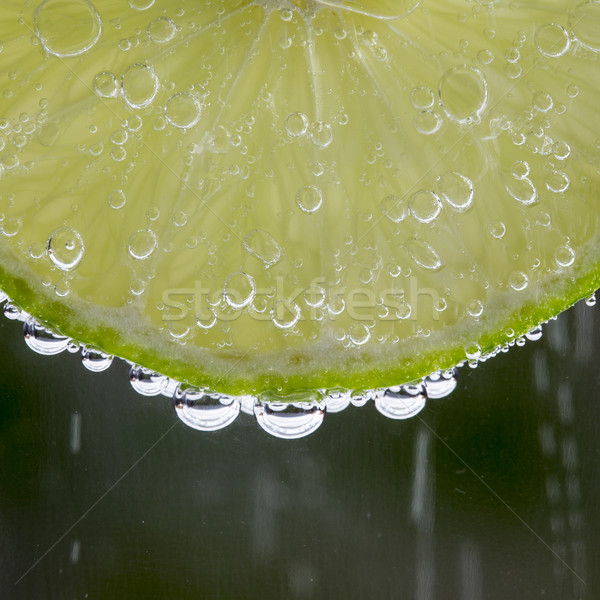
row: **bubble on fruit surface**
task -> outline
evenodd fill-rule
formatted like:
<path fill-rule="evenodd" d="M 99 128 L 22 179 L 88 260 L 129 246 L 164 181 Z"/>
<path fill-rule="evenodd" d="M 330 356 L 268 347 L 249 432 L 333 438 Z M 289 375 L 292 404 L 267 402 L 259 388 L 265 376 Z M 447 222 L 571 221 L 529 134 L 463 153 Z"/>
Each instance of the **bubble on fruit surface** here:
<path fill-rule="evenodd" d="M 439 197 L 434 192 L 427 190 L 420 190 L 411 196 L 409 200 L 409 208 L 411 216 L 417 221 L 423 223 L 429 223 L 435 220 L 439 215 L 441 211 L 441 203 Z"/>
<path fill-rule="evenodd" d="M 224 286 L 223 293 L 225 300 L 230 307 L 237 309 L 245 307 L 249 305 L 255 297 L 256 287 L 254 280 L 251 276 L 243 272 L 237 272 L 229 275 L 226 280 Z"/>
<path fill-rule="evenodd" d="M 539 52 L 546 57 L 555 58 L 562 56 L 567 52 L 570 46 L 570 40 L 567 31 L 560 25 L 553 23 L 549 23 L 538 28 L 535 34 L 535 43 Z"/>
<path fill-rule="evenodd" d="M 559 267 L 567 267 L 573 264 L 575 260 L 575 252 L 570 246 L 566 245 L 558 248 L 555 253 L 555 260 Z"/>
<path fill-rule="evenodd" d="M 55 355 L 61 353 L 66 350 L 70 342 L 70 338 L 55 333 L 38 322 L 35 318 L 30 316 L 25 321 L 23 327 L 23 333 L 26 344 L 37 353 L 43 355 Z"/>
<path fill-rule="evenodd" d="M 321 207 L 323 200 L 322 192 L 316 185 L 308 185 L 301 188 L 296 195 L 296 204 L 306 213 L 314 213 Z"/>
<path fill-rule="evenodd" d="M 595 293 L 585 299 L 585 302 L 586 306 L 590 307 L 594 307 L 596 305 L 597 301 L 596 295 Z"/>
<path fill-rule="evenodd" d="M 434 105 L 435 99 L 434 95 L 431 89 L 425 86 L 421 86 L 412 90 L 410 97 L 411 102 L 414 108 L 422 110 L 429 109 Z"/>
<path fill-rule="evenodd" d="M 84 255 L 84 244 L 80 234 L 73 229 L 65 227 L 59 229 L 52 233 L 47 243 L 47 249 L 48 255 L 53 264 L 63 271 L 69 271 L 77 267 Z"/>
<path fill-rule="evenodd" d="M 275 303 L 272 309 L 271 314 L 273 324 L 279 329 L 285 330 L 293 328 L 299 321 L 301 314 L 300 308 L 298 306 L 295 302 L 289 299 L 282 299 Z"/>
<path fill-rule="evenodd" d="M 176 27 L 174 22 L 168 17 L 158 17 L 151 22 L 147 27 L 147 34 L 151 41 L 158 44 L 165 44 L 172 40 L 176 32 Z"/>
<path fill-rule="evenodd" d="M 225 427 L 232 423 L 239 415 L 241 406 L 239 400 L 231 397 L 192 387 L 176 390 L 173 396 L 173 400 L 176 413 L 180 420 L 189 427 L 201 431 L 216 431 Z"/>
<path fill-rule="evenodd" d="M 480 317 L 484 310 L 484 306 L 482 302 L 478 300 L 472 300 L 467 304 L 466 308 L 467 312 L 471 317 L 476 318 Z"/>
<path fill-rule="evenodd" d="M 121 80 L 122 93 L 125 100 L 130 107 L 139 109 L 147 107 L 152 103 L 158 92 L 159 86 L 159 79 L 151 66 L 144 64 L 138 63 L 130 66 L 123 74 Z"/>
<path fill-rule="evenodd" d="M 399 196 L 393 195 L 388 195 L 382 200 L 381 207 L 382 213 L 390 220 L 395 223 L 400 223 L 406 216 L 407 211 L 403 200 Z"/>
<path fill-rule="evenodd" d="M 243 246 L 246 251 L 260 260 L 268 267 L 275 265 L 281 259 L 281 249 L 276 241 L 271 234 L 261 229 L 255 229 L 247 234 L 243 241 Z"/>
<path fill-rule="evenodd" d="M 449 396 L 454 391 L 457 386 L 458 380 L 458 375 L 456 367 L 446 371 L 436 372 L 426 377 L 424 381 L 427 397 L 431 399 L 440 399 Z"/>
<path fill-rule="evenodd" d="M 537 326 L 533 328 L 530 331 L 525 334 L 527 340 L 532 341 L 537 341 L 542 338 L 543 332 L 542 328 L 541 326 Z"/>
<path fill-rule="evenodd" d="M 187 129 L 194 126 L 199 121 L 201 114 L 201 106 L 198 100 L 191 93 L 183 92 L 174 95 L 169 98 L 165 107 L 165 116 L 168 122 L 174 126 L 181 129 Z"/>
<path fill-rule="evenodd" d="M 521 204 L 527 206 L 536 203 L 538 199 L 537 189 L 531 180 L 526 176 L 518 178 L 512 177 L 505 177 L 504 182 L 505 188 L 512 198 Z"/>
<path fill-rule="evenodd" d="M 132 9 L 140 11 L 145 10 L 153 6 L 156 0 L 129 0 L 129 5 Z"/>
<path fill-rule="evenodd" d="M 289 115 L 285 121 L 285 128 L 287 133 L 292 137 L 299 137 L 304 135 L 307 133 L 309 125 L 309 121 L 306 115 L 302 113 L 298 112 Z"/>
<path fill-rule="evenodd" d="M 406 244 L 406 250 L 413 261 L 419 266 L 427 270 L 436 271 L 442 268 L 443 264 L 439 255 L 435 249 L 427 242 L 418 238 L 410 238 Z"/>
<path fill-rule="evenodd" d="M 348 407 L 351 401 L 351 392 L 344 390 L 328 390 L 325 400 L 326 409 L 327 413 L 335 413 L 340 412 Z"/>
<path fill-rule="evenodd" d="M 129 377 L 130 383 L 133 389 L 138 393 L 145 396 L 155 396 L 163 393 L 169 383 L 169 378 L 156 372 L 138 365 L 134 365 L 130 368 Z"/>
<path fill-rule="evenodd" d="M 121 209 L 126 203 L 126 196 L 123 190 L 117 189 L 119 190 L 113 190 L 108 196 L 107 201 L 110 207 L 116 210 Z"/>
<path fill-rule="evenodd" d="M 153 231 L 147 229 L 139 230 L 130 237 L 128 244 L 128 249 L 129 253 L 134 259 L 143 260 L 149 257 L 156 249 L 158 242 L 157 238 Z"/>
<path fill-rule="evenodd" d="M 453 120 L 461 124 L 468 124 L 478 121 L 487 104 L 488 98 L 487 83 L 482 73 L 474 67 L 464 65 L 452 68 L 443 75 L 439 87 L 439 93 L 440 103 L 445 113 Z"/>
<path fill-rule="evenodd" d="M 108 369 L 111 365 L 113 361 L 113 356 L 103 352 L 95 348 L 85 346 L 81 349 L 82 361 L 83 366 L 88 370 L 92 372 L 102 372 Z"/>
<path fill-rule="evenodd" d="M 298 439 L 311 434 L 319 428 L 323 421 L 325 413 L 325 405 L 323 401 L 323 395 L 319 392 L 301 392 L 289 394 L 283 396 L 270 392 L 260 394 L 254 406 L 254 414 L 259 426 L 269 434 L 282 439 Z"/>
<path fill-rule="evenodd" d="M 570 24 L 574 35 L 578 42 L 587 48 L 595 52 L 600 52 L 600 4 L 595 0 L 590 0 L 581 3 L 573 10 L 570 16 Z"/>
<path fill-rule="evenodd" d="M 371 336 L 371 333 L 367 325 L 363 323 L 355 323 L 350 326 L 348 333 L 348 338 L 353 345 L 358 346 L 363 345 L 368 342 Z"/>
<path fill-rule="evenodd" d="M 0 232 L 6 237 L 14 237 L 21 231 L 22 227 L 22 221 L 20 217 L 12 217 L 6 218 L 0 223 Z"/>
<path fill-rule="evenodd" d="M 516 291 L 521 291 L 525 289 L 528 285 L 528 277 L 524 272 L 520 271 L 514 271 L 509 275 L 508 282 L 511 288 Z"/>
<path fill-rule="evenodd" d="M 472 181 L 467 177 L 457 172 L 450 171 L 443 174 L 440 178 L 438 184 L 440 194 L 443 200 L 447 203 L 454 209 L 460 212 L 468 210 L 472 206 L 474 195 L 474 187 Z"/>
<path fill-rule="evenodd" d="M 26 321 L 29 315 L 13 302 L 7 301 L 4 305 L 2 309 L 5 317 L 10 320 L 15 320 Z"/>
<path fill-rule="evenodd" d="M 326 122 L 319 121 L 312 126 L 311 133 L 311 139 L 314 145 L 320 148 L 326 148 L 331 144 L 334 138 L 334 132 L 332 126 Z"/>
<path fill-rule="evenodd" d="M 94 79 L 93 84 L 96 94 L 104 98 L 112 98 L 117 97 L 119 90 L 119 83 L 115 75 L 110 72 L 100 72 Z"/>
<path fill-rule="evenodd" d="M 419 113 L 415 118 L 414 124 L 417 131 L 424 135 L 431 135 L 437 132 L 440 128 L 443 122 L 439 115 L 435 112 L 431 110 L 427 110 Z"/>
<path fill-rule="evenodd" d="M 533 97 L 533 105 L 536 110 L 540 112 L 547 112 L 551 110 L 554 104 L 552 96 L 546 92 L 537 92 Z"/>
<path fill-rule="evenodd" d="M 464 346 L 464 351 L 467 359 L 472 360 L 477 360 L 482 357 L 482 352 L 481 348 L 477 342 L 470 342 Z"/>
<path fill-rule="evenodd" d="M 87 0 L 44 0 L 37 8 L 34 15 L 34 23 L 36 35 L 47 52 L 59 57 L 72 57 L 82 54 L 94 46 L 100 37 L 102 29 L 102 25 L 100 17 L 94 6 Z"/>
<path fill-rule="evenodd" d="M 404 385 L 397 388 L 391 388 L 387 390 L 381 395 L 376 396 L 374 401 L 376 409 L 382 414 L 390 419 L 401 420 L 410 418 L 418 414 L 426 405 L 427 396 L 425 386 L 423 383 L 412 385 Z"/>
<path fill-rule="evenodd" d="M 569 187 L 570 183 L 569 177 L 563 172 L 559 171 L 554 171 L 549 174 L 546 180 L 546 185 L 549 191 L 556 193 L 562 193 L 566 191 Z"/>

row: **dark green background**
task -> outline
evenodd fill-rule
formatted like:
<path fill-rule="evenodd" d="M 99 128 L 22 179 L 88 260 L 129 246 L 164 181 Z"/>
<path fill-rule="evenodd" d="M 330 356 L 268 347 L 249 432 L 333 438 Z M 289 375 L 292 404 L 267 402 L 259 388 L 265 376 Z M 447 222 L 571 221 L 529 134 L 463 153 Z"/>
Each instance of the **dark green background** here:
<path fill-rule="evenodd" d="M 600 388 L 598 310 L 581 304 L 545 328 L 543 338 L 473 369 L 463 368 L 457 390 L 448 398 L 430 401 L 423 413 L 409 421 L 391 421 L 378 414 L 372 404 L 327 416 L 321 428 L 308 438 L 288 442 L 269 437 L 245 414 L 220 433 L 201 433 L 180 425 L 168 398 L 141 398 L 128 387 L 126 365 L 117 362 L 104 374 L 87 373 L 75 356 L 45 357 L 35 355 L 23 344 L 20 323 L 0 321 L 0 472 L 0 597 L 4 599 L 269 599 L 420 600 L 592 599 L 600 597 L 600 501 Z M 80 420 L 82 445 L 77 453 L 71 447 L 71 427 Z"/>

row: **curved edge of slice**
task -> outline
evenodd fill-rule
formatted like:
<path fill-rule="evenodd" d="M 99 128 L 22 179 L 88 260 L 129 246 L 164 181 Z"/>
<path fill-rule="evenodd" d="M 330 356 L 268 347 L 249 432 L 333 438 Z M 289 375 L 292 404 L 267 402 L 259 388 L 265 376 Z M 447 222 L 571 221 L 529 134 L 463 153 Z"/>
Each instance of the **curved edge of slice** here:
<path fill-rule="evenodd" d="M 452 368 L 468 360 L 476 360 L 491 354 L 546 322 L 579 301 L 592 295 L 600 286 L 600 243 L 563 273 L 551 275 L 525 297 L 521 293 L 507 294 L 512 303 L 507 303 L 505 297 L 488 306 L 487 319 L 474 326 L 463 322 L 458 326 L 445 329 L 429 339 L 420 338 L 406 342 L 393 355 L 390 351 L 364 356 L 359 351 L 351 353 L 338 352 L 337 356 L 330 359 L 331 368 L 314 367 L 319 361 L 308 364 L 299 354 L 274 357 L 249 357 L 248 353 L 241 355 L 220 356 L 217 361 L 175 344 L 167 344 L 136 318 L 135 309 L 123 308 L 105 309 L 91 308 L 71 298 L 69 306 L 39 282 L 0 247 L 0 288 L 16 304 L 57 333 L 190 385 L 230 395 L 257 394 L 271 389 L 284 394 L 300 390 L 345 388 L 351 390 L 366 390 L 410 383 L 438 371 Z"/>

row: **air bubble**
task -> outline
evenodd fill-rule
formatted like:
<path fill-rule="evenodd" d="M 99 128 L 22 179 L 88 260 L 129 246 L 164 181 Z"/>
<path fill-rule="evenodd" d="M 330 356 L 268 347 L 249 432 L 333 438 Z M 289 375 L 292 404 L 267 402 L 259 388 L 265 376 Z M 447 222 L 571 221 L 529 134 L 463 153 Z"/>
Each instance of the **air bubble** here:
<path fill-rule="evenodd" d="M 165 376 L 153 371 L 137 365 L 133 365 L 130 370 L 129 375 L 130 384 L 135 391 L 140 394 L 146 396 L 155 396 L 163 393 L 170 380 Z"/>
<path fill-rule="evenodd" d="M 543 334 L 542 327 L 540 326 L 536 326 L 528 332 L 525 335 L 526 338 L 531 341 L 537 341 L 541 338 Z"/>
<path fill-rule="evenodd" d="M 149 65 L 143 64 L 133 64 L 125 72 L 122 77 L 121 83 L 123 96 L 125 100 L 130 107 L 139 109 L 144 108 L 150 105 L 158 92 L 159 86 L 159 80 L 153 69 Z"/>
<path fill-rule="evenodd" d="M 472 317 L 477 318 L 481 316 L 484 310 L 484 307 L 481 301 L 477 300 L 473 300 L 467 304 L 466 310 L 468 314 Z"/>
<path fill-rule="evenodd" d="M 431 108 L 434 104 L 435 99 L 433 93 L 431 89 L 425 86 L 420 86 L 420 87 L 413 89 L 410 97 L 412 105 L 417 109 L 423 110 Z"/>
<path fill-rule="evenodd" d="M 150 230 L 146 229 L 144 230 L 140 230 L 136 232 L 130 237 L 128 246 L 129 254 L 135 259 L 142 260 L 148 258 L 153 253 L 157 246 L 158 241 L 155 234 Z"/>
<path fill-rule="evenodd" d="M 417 221 L 423 223 L 429 223 L 435 220 L 439 215 L 441 211 L 441 203 L 439 197 L 433 191 L 422 190 L 415 193 L 409 200 L 409 209 L 412 217 Z"/>
<path fill-rule="evenodd" d="M 305 114 L 299 112 L 289 115 L 286 119 L 285 124 L 285 128 L 288 134 L 292 137 L 299 137 L 305 135 L 308 130 L 309 123 L 308 119 Z"/>
<path fill-rule="evenodd" d="M 440 103 L 445 113 L 452 119 L 460 124 L 467 124 L 478 121 L 487 104 L 488 96 L 487 83 L 482 73 L 474 67 L 464 65 L 455 67 L 444 74 L 440 82 L 439 91 Z"/>
<path fill-rule="evenodd" d="M 502 239 L 506 232 L 506 227 L 504 223 L 500 221 L 496 221 L 489 224 L 488 229 L 493 238 Z"/>
<path fill-rule="evenodd" d="M 448 396 L 456 389 L 458 378 L 457 370 L 454 368 L 446 371 L 434 373 L 425 378 L 424 383 L 428 399 L 440 399 Z"/>
<path fill-rule="evenodd" d="M 528 277 L 524 272 L 520 271 L 516 271 L 511 273 L 508 279 L 508 282 L 511 288 L 516 291 L 522 291 L 527 287 L 528 283 Z"/>
<path fill-rule="evenodd" d="M 255 229 L 246 235 L 243 242 L 243 246 L 245 250 L 263 262 L 265 266 L 270 267 L 277 263 L 281 257 L 281 249 L 272 235 L 265 231 L 260 229 Z"/>
<path fill-rule="evenodd" d="M 482 357 L 482 352 L 481 348 L 477 342 L 472 342 L 464 346 L 465 354 L 468 360 L 477 360 Z"/>
<path fill-rule="evenodd" d="M 34 23 L 36 34 L 44 48 L 50 53 L 59 57 L 71 57 L 79 55 L 93 47 L 100 37 L 102 29 L 102 25 L 100 17 L 93 5 L 88 0 L 45 0 L 37 8 L 34 15 Z"/>
<path fill-rule="evenodd" d="M 110 193 L 107 199 L 107 201 L 110 207 L 116 210 L 121 209 L 126 203 L 126 196 L 123 190 L 115 190 Z"/>
<path fill-rule="evenodd" d="M 402 199 L 395 195 L 389 195 L 384 198 L 381 205 L 382 212 L 386 217 L 395 223 L 400 223 L 406 216 L 406 208 Z"/>
<path fill-rule="evenodd" d="M 556 193 L 562 193 L 566 191 L 569 187 L 570 183 L 569 177 L 563 172 L 559 171 L 554 171 L 548 176 L 546 181 L 546 185 L 549 191 Z"/>
<path fill-rule="evenodd" d="M 82 357 L 82 365 L 88 370 L 92 372 L 101 372 L 107 370 L 111 365 L 113 361 L 113 356 L 105 353 L 97 349 L 89 347 L 84 347 L 81 349 Z"/>
<path fill-rule="evenodd" d="M 229 306 L 235 309 L 243 308 L 249 305 L 255 297 L 256 287 L 254 280 L 251 276 L 243 272 L 231 273 L 227 278 L 224 285 L 223 293 L 225 300 Z"/>
<path fill-rule="evenodd" d="M 183 423 L 192 428 L 201 431 L 216 431 L 229 425 L 236 419 L 240 412 L 240 402 L 235 398 L 190 387 L 183 390 L 177 390 L 172 398 L 177 415 Z"/>
<path fill-rule="evenodd" d="M 397 391 L 390 389 L 386 390 L 383 395 L 375 397 L 375 407 L 380 413 L 389 418 L 397 420 L 406 419 L 413 417 L 423 410 L 426 404 L 427 396 L 425 386 L 422 382 L 415 385 L 405 385 L 400 387 Z"/>
<path fill-rule="evenodd" d="M 468 210 L 472 204 L 474 196 L 474 189 L 472 181 L 468 177 L 456 172 L 446 172 L 440 179 L 438 185 L 440 193 L 444 201 L 448 203 L 451 207 L 460 212 Z"/>
<path fill-rule="evenodd" d="M 147 34 L 151 41 L 158 44 L 165 44 L 172 40 L 176 32 L 176 27 L 174 22 L 168 17 L 160 17 L 153 20 L 148 26 L 146 30 Z"/>
<path fill-rule="evenodd" d="M 407 241 L 406 248 L 409 255 L 417 265 L 426 269 L 426 270 L 437 271 L 442 268 L 443 264 L 436 250 L 426 241 L 416 238 L 412 238 Z"/>
<path fill-rule="evenodd" d="M 566 53 L 570 46 L 570 40 L 567 31 L 560 25 L 552 23 L 541 26 L 535 33 L 535 42 L 538 49 L 541 54 L 547 57 L 554 58 L 559 57 Z"/>
<path fill-rule="evenodd" d="M 317 211 L 321 207 L 323 199 L 321 190 L 317 186 L 311 185 L 307 185 L 299 190 L 296 196 L 296 201 L 299 207 L 306 213 L 312 213 Z"/>
<path fill-rule="evenodd" d="M 325 148 L 329 146 L 332 142 L 334 138 L 334 133 L 333 129 L 330 124 L 323 122 L 318 122 L 313 125 L 311 132 L 311 139 L 314 145 L 320 148 Z"/>
<path fill-rule="evenodd" d="M 570 15 L 570 24 L 574 35 L 578 42 L 589 49 L 595 52 L 600 52 L 600 4 L 596 1 L 586 1 L 579 4 Z"/>
<path fill-rule="evenodd" d="M 84 255 L 84 246 L 82 238 L 78 232 L 70 228 L 60 228 L 51 235 L 47 243 L 47 249 L 48 255 L 55 266 L 64 271 L 69 271 L 77 267 Z"/>
<path fill-rule="evenodd" d="M 440 128 L 442 124 L 442 120 L 437 113 L 431 110 L 427 110 L 419 113 L 415 118 L 415 127 L 418 132 L 425 135 L 431 135 L 437 132 Z"/>
<path fill-rule="evenodd" d="M 119 91 L 119 84 L 117 79 L 113 73 L 107 72 L 102 72 L 95 77 L 93 83 L 95 92 L 100 96 L 104 98 L 113 98 L 117 96 Z"/>
<path fill-rule="evenodd" d="M 291 329 L 296 325 L 300 318 L 300 309 L 296 303 L 288 299 L 282 299 L 277 302 L 272 309 L 271 313 L 273 324 L 278 328 L 284 330 Z"/>
<path fill-rule="evenodd" d="M 42 325 L 34 317 L 28 317 L 23 326 L 23 332 L 25 341 L 29 347 L 37 353 L 43 355 L 55 355 L 61 353 L 67 349 L 70 339 L 67 337 L 56 334 L 49 329 Z"/>
<path fill-rule="evenodd" d="M 363 345 L 369 341 L 371 334 L 369 329 L 366 324 L 362 323 L 355 323 L 348 329 L 348 337 L 352 344 L 359 346 Z"/>
<path fill-rule="evenodd" d="M 575 253 L 573 249 L 568 246 L 562 246 L 557 249 L 555 253 L 555 259 L 558 266 L 564 268 L 569 266 L 573 264 L 575 260 Z"/>
<path fill-rule="evenodd" d="M 517 179 L 514 177 L 505 177 L 504 180 L 505 188 L 512 198 L 519 202 L 521 204 L 526 206 L 534 204 L 538 201 L 538 197 L 537 190 L 531 180 L 527 176 Z"/>
<path fill-rule="evenodd" d="M 174 126 L 181 129 L 188 129 L 194 126 L 199 121 L 201 113 L 201 107 L 199 102 L 192 94 L 183 92 L 173 95 L 167 102 L 165 109 L 165 116 L 168 122 Z"/>
<path fill-rule="evenodd" d="M 311 434 L 319 428 L 323 421 L 325 413 L 325 406 L 322 393 L 316 392 L 299 392 L 285 395 L 281 395 L 272 392 L 260 394 L 254 407 L 254 413 L 257 421 L 261 428 L 273 436 L 284 439 L 298 439 Z"/>

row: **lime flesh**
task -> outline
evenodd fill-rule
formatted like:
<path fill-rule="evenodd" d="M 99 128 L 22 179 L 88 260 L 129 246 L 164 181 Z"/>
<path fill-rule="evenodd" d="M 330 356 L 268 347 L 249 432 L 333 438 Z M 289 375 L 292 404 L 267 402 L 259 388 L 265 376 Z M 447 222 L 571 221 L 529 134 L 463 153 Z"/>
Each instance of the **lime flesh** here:
<path fill-rule="evenodd" d="M 230 394 L 322 388 L 364 389 L 400 384 L 495 351 L 590 293 L 600 285 L 600 113 L 598 107 L 600 53 L 600 3 L 554 1 L 522 8 L 494 2 L 387 0 L 155 2 L 151 0 L 46 0 L 38 5 L 8 0 L 0 13 L 0 73 L 4 74 L 0 104 L 0 287 L 30 313 L 65 335 L 190 384 Z"/>

